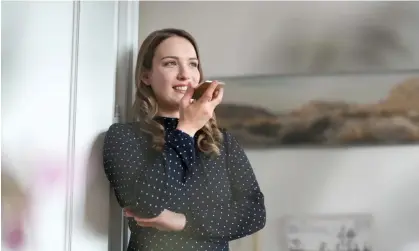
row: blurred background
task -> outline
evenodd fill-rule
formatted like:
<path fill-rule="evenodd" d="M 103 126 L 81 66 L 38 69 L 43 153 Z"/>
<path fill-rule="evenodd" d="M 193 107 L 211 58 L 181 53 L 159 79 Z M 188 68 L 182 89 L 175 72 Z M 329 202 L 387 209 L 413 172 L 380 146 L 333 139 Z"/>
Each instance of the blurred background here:
<path fill-rule="evenodd" d="M 226 83 L 225 97 L 217 112 L 220 123 L 234 133 L 244 145 L 266 198 L 268 219 L 265 230 L 230 244 L 233 251 L 306 251 L 311 250 L 338 251 L 419 251 L 419 154 L 419 4 L 415 2 L 278 2 L 84 1 L 43 2 L 39 1 L 1 1 L 1 32 L 2 180 L 2 250 L 42 251 L 99 250 L 123 251 L 129 232 L 101 168 L 101 147 L 104 133 L 114 121 L 127 121 L 133 98 L 133 70 L 139 45 L 151 31 L 171 27 L 186 29 L 195 37 L 199 45 L 204 72 L 207 79 L 219 79 Z"/>

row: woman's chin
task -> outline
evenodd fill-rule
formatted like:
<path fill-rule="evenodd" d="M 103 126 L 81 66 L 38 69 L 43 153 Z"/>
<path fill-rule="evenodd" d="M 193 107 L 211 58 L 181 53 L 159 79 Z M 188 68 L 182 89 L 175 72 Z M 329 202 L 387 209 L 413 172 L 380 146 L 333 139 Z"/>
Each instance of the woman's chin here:
<path fill-rule="evenodd" d="M 184 96 L 184 94 L 177 94 L 172 96 L 170 101 L 171 101 L 170 103 L 174 105 L 178 105 L 180 104 L 182 99 Z"/>
<path fill-rule="evenodd" d="M 169 108 L 171 110 L 179 110 L 181 102 L 181 98 L 177 99 L 173 99 L 169 101 L 171 102 L 168 102 L 168 104 L 167 108 Z"/>

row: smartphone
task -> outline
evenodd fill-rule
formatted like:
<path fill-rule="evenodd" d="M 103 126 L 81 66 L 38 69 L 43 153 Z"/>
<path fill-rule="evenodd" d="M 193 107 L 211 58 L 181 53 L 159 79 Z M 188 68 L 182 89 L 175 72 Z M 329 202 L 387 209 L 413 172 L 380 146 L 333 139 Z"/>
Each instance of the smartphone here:
<path fill-rule="evenodd" d="M 200 84 L 194 91 L 194 95 L 193 93 L 192 99 L 197 100 L 203 95 L 213 81 L 209 80 L 208 80 Z M 217 85 L 216 90 L 222 88 L 225 84 L 222 82 L 218 82 L 218 87 Z"/>

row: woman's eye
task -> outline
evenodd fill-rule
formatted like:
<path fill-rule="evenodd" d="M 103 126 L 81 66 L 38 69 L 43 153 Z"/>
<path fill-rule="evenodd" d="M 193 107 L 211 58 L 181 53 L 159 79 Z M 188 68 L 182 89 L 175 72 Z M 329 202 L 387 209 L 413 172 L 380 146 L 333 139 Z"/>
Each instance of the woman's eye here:
<path fill-rule="evenodd" d="M 198 67 L 198 63 L 194 62 L 192 62 L 189 64 L 193 67 Z"/>
<path fill-rule="evenodd" d="M 176 64 L 176 62 L 174 61 L 167 61 L 169 62 L 165 62 L 164 65 L 165 66 L 175 66 Z"/>

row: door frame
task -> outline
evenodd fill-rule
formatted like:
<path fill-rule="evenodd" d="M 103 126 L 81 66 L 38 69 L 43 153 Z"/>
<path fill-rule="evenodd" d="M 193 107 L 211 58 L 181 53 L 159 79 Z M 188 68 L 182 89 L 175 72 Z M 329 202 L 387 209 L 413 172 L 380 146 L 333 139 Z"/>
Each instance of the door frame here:
<path fill-rule="evenodd" d="M 130 119 L 130 112 L 133 101 L 133 97 L 135 82 L 135 68 L 137 52 L 139 48 L 139 38 L 138 34 L 139 24 L 139 1 L 118 1 L 117 35 L 117 64 L 115 84 L 115 109 L 114 122 L 128 122 Z M 109 251 L 115 251 L 119 250 L 123 251 L 127 250 L 129 238 L 129 234 L 128 223 L 123 214 L 123 212 L 116 200 L 113 189 L 110 189 L 109 222 Z"/>

